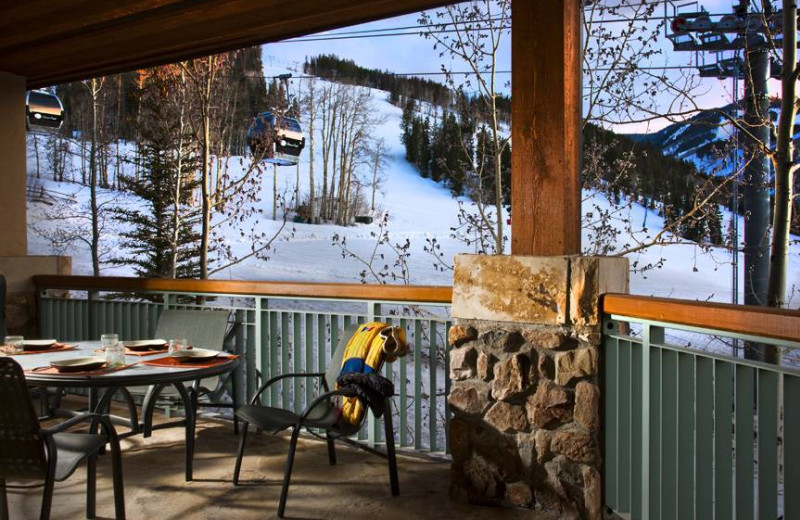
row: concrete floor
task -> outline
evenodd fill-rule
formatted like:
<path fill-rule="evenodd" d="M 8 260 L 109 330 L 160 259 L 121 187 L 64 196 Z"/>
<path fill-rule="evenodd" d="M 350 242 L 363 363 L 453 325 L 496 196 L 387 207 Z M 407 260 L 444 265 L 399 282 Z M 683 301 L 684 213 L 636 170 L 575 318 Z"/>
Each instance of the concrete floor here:
<path fill-rule="evenodd" d="M 233 488 L 231 482 L 238 437 L 232 435 L 232 423 L 203 419 L 198 426 L 193 482 L 184 482 L 183 430 L 178 428 L 158 431 L 149 440 L 138 436 L 123 441 L 123 464 L 126 494 L 126 511 L 129 519 L 168 520 L 206 519 L 221 520 L 275 518 L 289 437 L 250 433 L 242 471 L 242 485 Z M 398 456 L 401 496 L 392 498 L 389 491 L 388 470 L 385 460 L 369 453 L 337 443 L 338 466 L 328 466 L 325 443 L 313 438 L 300 438 L 286 514 L 287 518 L 304 519 L 390 520 L 399 519 L 515 519 L 538 520 L 550 517 L 530 511 L 506 510 L 469 506 L 453 502 L 448 498 L 449 462 L 405 456 Z M 85 470 L 82 466 L 69 480 L 56 484 L 52 516 L 53 520 L 85 518 Z M 41 489 L 23 491 L 8 491 L 11 520 L 38 518 Z M 113 498 L 108 457 L 101 457 L 98 467 L 98 518 L 113 518 Z"/>

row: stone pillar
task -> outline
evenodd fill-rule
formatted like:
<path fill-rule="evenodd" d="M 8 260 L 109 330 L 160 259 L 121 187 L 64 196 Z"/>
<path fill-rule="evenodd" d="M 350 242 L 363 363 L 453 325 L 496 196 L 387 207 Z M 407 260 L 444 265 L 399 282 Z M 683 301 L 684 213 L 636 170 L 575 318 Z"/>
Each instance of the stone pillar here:
<path fill-rule="evenodd" d="M 0 72 L 0 159 L 0 221 L 2 225 L 2 233 L 0 233 L 0 256 L 23 256 L 27 254 L 26 197 L 26 143 L 25 110 L 26 81 L 23 77 Z"/>
<path fill-rule="evenodd" d="M 449 431 L 453 461 L 451 491 L 454 498 L 476 504 L 534 508 L 558 513 L 560 518 L 602 518 L 600 420 L 600 394 L 598 371 L 601 325 L 598 296 L 606 292 L 628 292 L 628 262 L 625 258 L 594 257 L 460 256 L 456 258 L 453 295 L 453 315 L 455 323 L 450 332 L 450 376 L 452 383 L 448 399 L 453 415 Z"/>

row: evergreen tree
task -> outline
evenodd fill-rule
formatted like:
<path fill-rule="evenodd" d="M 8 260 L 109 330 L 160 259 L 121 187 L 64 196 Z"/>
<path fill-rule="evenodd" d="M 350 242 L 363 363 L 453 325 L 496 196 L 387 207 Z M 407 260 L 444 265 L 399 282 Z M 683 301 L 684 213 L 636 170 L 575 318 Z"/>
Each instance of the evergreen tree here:
<path fill-rule="evenodd" d="M 189 213 L 184 209 L 197 183 L 193 178 L 198 166 L 197 154 L 187 146 L 180 152 L 177 142 L 182 138 L 175 113 L 180 107 L 162 94 L 172 87 L 168 73 L 149 77 L 142 96 L 141 111 L 138 128 L 141 140 L 139 148 L 142 169 L 138 177 L 122 176 L 123 187 L 139 198 L 140 202 L 131 207 L 121 206 L 113 210 L 113 219 L 125 224 L 120 234 L 120 246 L 131 253 L 129 257 L 112 259 L 112 264 L 132 266 L 138 277 L 172 277 L 172 251 L 177 251 L 176 277 L 198 277 L 199 235 L 194 229 L 199 215 Z M 179 160 L 183 174 L 177 175 Z"/>
<path fill-rule="evenodd" d="M 715 245 L 722 245 L 724 240 L 722 226 L 723 215 L 718 204 L 714 204 L 714 211 L 708 217 L 708 233 L 710 242 Z"/>

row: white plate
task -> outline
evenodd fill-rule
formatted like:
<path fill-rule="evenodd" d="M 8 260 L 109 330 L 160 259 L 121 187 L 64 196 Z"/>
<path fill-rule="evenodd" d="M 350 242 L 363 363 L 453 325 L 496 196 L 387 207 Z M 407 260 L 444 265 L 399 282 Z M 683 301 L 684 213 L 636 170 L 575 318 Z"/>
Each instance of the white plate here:
<path fill-rule="evenodd" d="M 182 350 L 174 353 L 170 356 L 181 362 L 187 362 L 197 360 L 204 360 L 213 358 L 219 355 L 221 352 L 207 349 L 193 349 L 189 350 Z"/>
<path fill-rule="evenodd" d="M 123 345 L 127 348 L 134 351 L 157 350 L 161 350 L 165 349 L 168 345 L 168 341 L 161 339 L 153 339 L 151 340 L 123 341 Z"/>
<path fill-rule="evenodd" d="M 28 351 L 42 350 L 52 346 L 58 342 L 54 339 L 46 339 L 42 340 L 23 340 L 23 350 Z"/>
<path fill-rule="evenodd" d="M 92 356 L 88 357 L 83 357 L 55 360 L 50 363 L 50 365 L 60 371 L 66 372 L 91 370 L 103 366 L 106 362 L 105 358 L 98 356 Z"/>

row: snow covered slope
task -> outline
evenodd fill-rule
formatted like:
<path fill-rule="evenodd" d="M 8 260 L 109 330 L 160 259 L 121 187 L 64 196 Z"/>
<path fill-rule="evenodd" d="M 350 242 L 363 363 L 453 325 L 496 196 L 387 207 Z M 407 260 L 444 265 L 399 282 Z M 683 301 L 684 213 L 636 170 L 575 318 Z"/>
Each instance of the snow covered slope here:
<path fill-rule="evenodd" d="M 451 228 L 457 224 L 458 202 L 451 197 L 449 190 L 430 180 L 422 178 L 404 158 L 404 149 L 400 139 L 401 110 L 388 102 L 387 92 L 372 91 L 374 109 L 386 118 L 376 132 L 385 139 L 390 152 L 383 191 L 378 197 L 380 209 L 389 213 L 389 235 L 392 243 L 410 242 L 409 272 L 411 283 L 449 285 L 453 272 L 434 268 L 434 258 L 424 251 L 427 239 L 437 239 L 448 262 L 455 254 L 472 252 L 470 247 L 451 238 Z M 358 282 L 364 266 L 359 260 L 342 256 L 340 249 L 331 243 L 334 234 L 346 238 L 348 247 L 364 259 L 369 258 L 376 245 L 377 224 L 342 227 L 328 224 L 316 225 L 295 223 L 289 225 L 267 260 L 250 259 L 214 276 L 218 278 L 235 279 Z M 692 245 L 672 245 L 664 247 L 655 247 L 629 256 L 638 269 L 632 273 L 631 288 L 633 293 L 705 300 L 730 301 L 731 275 L 729 252 L 716 248 L 705 249 Z M 637 204 L 615 209 L 603 196 L 586 192 L 583 213 L 603 209 L 616 212 L 614 226 L 623 231 L 631 221 L 634 238 L 643 240 L 659 231 L 663 223 L 659 216 Z M 28 162 L 31 194 L 43 189 L 51 196 L 55 194 L 77 213 L 88 204 L 88 189 L 77 184 L 52 182 L 50 173 L 44 171 L 38 182 L 32 169 L 35 159 L 31 156 Z M 53 207 L 48 203 L 31 200 L 29 204 L 29 249 L 31 254 L 51 254 L 53 246 L 42 237 L 41 229 L 61 225 L 44 218 Z M 259 230 L 273 234 L 282 223 L 271 219 L 272 182 L 270 166 L 263 181 L 261 198 L 265 216 L 254 222 Z M 73 256 L 73 271 L 77 274 L 91 273 L 91 263 L 87 246 L 81 242 L 64 251 Z M 294 192 L 297 172 L 296 167 L 280 167 L 278 171 L 279 192 Z M 792 245 L 789 286 L 800 287 L 800 244 Z M 116 246 L 119 225 L 108 222 L 102 237 L 114 255 L 123 256 L 127 253 Z M 100 201 L 128 204 L 136 204 L 135 197 L 101 189 Z M 302 153 L 300 167 L 301 193 L 308 192 L 308 167 L 310 159 L 308 147 Z M 228 233 L 229 245 L 240 254 L 250 251 L 250 243 L 236 232 Z M 129 268 L 105 266 L 102 274 L 130 274 Z M 380 246 L 386 258 L 375 263 L 378 268 L 394 260 L 387 246 Z M 633 238 L 623 233 L 618 239 L 618 249 L 634 243 Z M 265 76 L 276 75 L 286 69 L 266 68 Z M 321 176 L 321 158 L 316 156 L 316 176 Z M 637 270 L 646 265 L 658 266 L 645 271 Z M 798 306 L 800 294 L 795 296 L 792 305 Z M 588 231 L 584 236 L 584 244 L 589 242 Z"/>

